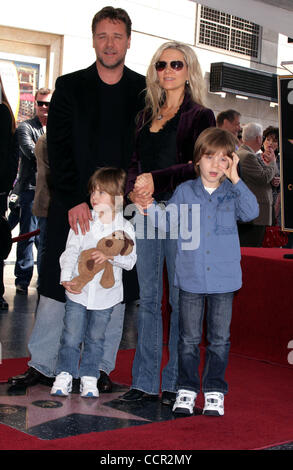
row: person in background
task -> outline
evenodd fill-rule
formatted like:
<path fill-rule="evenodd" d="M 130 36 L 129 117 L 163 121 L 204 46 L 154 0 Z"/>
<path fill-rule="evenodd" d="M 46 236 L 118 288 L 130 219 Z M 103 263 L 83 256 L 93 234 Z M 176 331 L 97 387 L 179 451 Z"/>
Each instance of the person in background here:
<path fill-rule="evenodd" d="M 274 153 L 276 158 L 276 163 L 278 170 L 275 175 L 271 182 L 273 197 L 273 211 L 272 224 L 280 226 L 281 224 L 281 218 L 280 207 L 276 212 L 276 207 L 278 207 L 276 204 L 278 196 L 280 192 L 280 167 L 279 144 L 279 132 L 278 128 L 273 126 L 268 126 L 263 132 L 263 140 L 261 156 L 265 164 L 269 164 L 271 158 L 271 154 Z"/>
<path fill-rule="evenodd" d="M 243 126 L 243 144 L 237 151 L 240 161 L 242 178 L 251 191 L 255 194 L 259 205 L 259 214 L 257 218 L 248 223 L 238 223 L 240 242 L 241 246 L 261 247 L 263 242 L 266 226 L 272 225 L 272 210 L 273 200 L 271 183 L 278 171 L 276 164 L 276 156 L 274 152 L 266 155 L 267 162 L 265 163 L 257 154 L 261 147 L 262 143 L 263 130 L 261 125 L 257 123 L 249 123 Z"/>
<path fill-rule="evenodd" d="M 14 181 L 16 177 L 17 171 L 18 161 L 16 149 L 15 120 L 12 110 L 4 90 L 2 79 L 0 74 L 0 216 L 5 217 L 7 209 L 8 195 L 13 186 Z M 9 307 L 3 296 L 5 291 L 4 280 L 4 263 L 3 259 L 0 259 L 0 310 L 7 310 Z"/>
<path fill-rule="evenodd" d="M 238 135 L 241 130 L 241 126 L 240 121 L 241 114 L 237 111 L 232 109 L 228 109 L 228 110 L 220 112 L 217 116 L 216 121 L 217 127 L 229 131 L 238 139 Z"/>
<path fill-rule="evenodd" d="M 202 100 L 204 85 L 201 69 L 196 55 L 192 48 L 184 44 L 170 41 L 161 45 L 155 53 L 148 68 L 146 79 L 147 85 L 145 106 L 139 117 L 138 121 L 135 150 L 129 170 L 127 191 L 129 200 L 142 208 L 154 197 L 156 201 L 168 201 L 179 183 L 188 179 L 197 177 L 191 162 L 194 144 L 202 131 L 211 126 L 215 126 L 215 118 L 212 111 L 204 106 Z M 175 400 L 178 371 L 178 289 L 173 287 L 176 250 L 176 240 L 169 237 L 162 239 L 157 229 L 152 237 L 148 237 L 146 217 L 138 214 L 136 218 L 137 260 L 137 269 L 140 291 L 140 300 L 138 314 L 138 340 L 132 370 L 132 382 L 131 389 L 119 398 L 127 402 L 145 399 L 156 399 L 160 391 L 160 374 L 163 344 L 161 303 L 163 290 L 163 267 L 166 260 L 169 286 L 169 302 L 172 309 L 170 320 L 169 340 L 168 344 L 169 354 L 168 364 L 163 369 L 161 387 L 162 393 L 161 400 L 163 405 L 169 405 Z"/>
<path fill-rule="evenodd" d="M 33 215 L 37 217 L 39 231 L 40 229 L 37 257 L 38 281 L 38 286 L 40 283 L 40 278 L 42 270 L 41 266 L 45 250 L 46 234 L 48 211 L 51 197 L 50 192 L 52 184 L 50 180 L 50 171 L 48 159 L 47 144 L 47 138 L 46 134 L 43 134 L 36 143 L 34 151 L 36 158 L 37 165 L 36 184 L 35 193 L 32 210 Z"/>
<path fill-rule="evenodd" d="M 38 229 L 38 223 L 37 219 L 32 212 L 32 207 L 35 195 L 36 175 L 37 168 L 35 155 L 34 153 L 35 145 L 40 136 L 45 133 L 47 124 L 50 101 L 52 96 L 51 90 L 47 88 L 40 88 L 35 95 L 35 116 L 31 119 L 21 122 L 16 131 L 19 147 L 20 163 L 18 180 L 19 184 L 19 204 L 20 208 L 19 231 L 19 235 L 21 235 L 32 232 Z M 17 244 L 15 270 L 14 269 L 16 292 L 18 294 L 27 295 L 29 285 L 33 275 L 34 263 L 33 245 L 38 246 L 39 237 L 35 236 L 25 240 L 18 241 Z"/>

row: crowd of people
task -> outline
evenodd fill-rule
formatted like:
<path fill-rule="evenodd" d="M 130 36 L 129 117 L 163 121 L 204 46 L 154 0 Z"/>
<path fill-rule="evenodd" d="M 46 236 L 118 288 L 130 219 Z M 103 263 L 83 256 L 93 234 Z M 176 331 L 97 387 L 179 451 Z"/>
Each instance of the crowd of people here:
<path fill-rule="evenodd" d="M 126 10 L 106 6 L 94 16 L 92 23 L 93 44 L 97 61 L 89 67 L 57 78 L 54 92 L 46 88 L 39 89 L 35 95 L 36 115 L 15 128 L 14 118 L 2 88 L 1 123 L 1 216 L 7 212 L 7 198 L 16 178 L 18 155 L 20 159 L 18 177 L 20 235 L 40 228 L 40 235 L 18 243 L 15 270 L 16 294 L 25 295 L 33 273 L 33 243 L 37 245 L 38 291 L 39 296 L 35 323 L 28 344 L 30 355 L 29 368 L 22 374 L 8 379 L 12 386 L 31 386 L 39 382 L 52 384 L 51 395 L 66 396 L 71 392 L 73 379 L 80 379 L 81 397 L 98 397 L 100 392 L 111 392 L 112 385 L 109 375 L 114 368 L 123 330 L 125 306 L 130 301 L 139 299 L 137 326 L 138 334 L 136 351 L 132 368 L 132 386 L 120 399 L 126 402 L 157 399 L 162 391 L 161 404 L 173 406 L 173 412 L 192 414 L 200 387 L 198 368 L 204 309 L 207 304 L 208 342 L 202 389 L 205 395 L 204 415 L 224 415 L 224 396 L 229 389 L 225 379 L 229 348 L 229 330 L 232 312 L 233 293 L 241 287 L 240 246 L 262 246 L 265 226 L 280 223 L 278 208 L 280 181 L 278 149 L 278 128 L 270 127 L 265 130 L 257 123 L 240 124 L 241 113 L 231 109 L 216 115 L 204 105 L 204 82 L 197 56 L 191 47 L 173 40 L 162 44 L 152 58 L 145 77 L 124 66 L 131 39 L 131 21 Z M 161 373 L 163 330 L 161 306 L 164 263 L 167 269 L 171 310 L 168 349 L 170 358 Z M 117 232 L 125 234 L 132 249 L 119 255 L 106 254 L 96 246 L 101 238 L 117 236 Z M 81 290 L 75 280 L 82 262 L 81 254 L 92 249 L 87 269 L 97 269 L 97 273 Z M 189 207 L 188 217 L 177 217 L 175 227 L 168 218 L 170 207 L 185 205 Z M 113 268 L 113 283 L 106 287 L 101 286 L 102 267 L 105 263 Z M 182 233 L 200 232 L 198 244 L 186 249 Z M 3 264 L 1 260 L 1 309 L 9 308 L 4 299 Z M 124 217 L 122 199 L 134 210 Z M 153 214 L 166 222 L 164 228 Z M 181 236 L 173 236 L 178 228 Z"/>

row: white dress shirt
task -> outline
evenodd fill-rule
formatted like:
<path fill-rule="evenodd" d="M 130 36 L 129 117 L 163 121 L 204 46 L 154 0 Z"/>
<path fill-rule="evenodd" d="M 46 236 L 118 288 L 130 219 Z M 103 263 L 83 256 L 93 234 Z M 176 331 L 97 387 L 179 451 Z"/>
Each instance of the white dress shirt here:
<path fill-rule="evenodd" d="M 116 255 L 113 261 L 109 261 L 113 266 L 115 285 L 111 288 L 103 288 L 100 283 L 101 278 L 104 270 L 97 273 L 91 281 L 85 285 L 80 294 L 73 294 L 66 291 L 66 294 L 70 300 L 81 304 L 92 310 L 100 310 L 112 307 L 123 300 L 122 269 L 131 270 L 136 262 L 136 252 L 135 235 L 133 227 L 131 223 L 124 219 L 122 213 L 118 213 L 110 224 L 103 224 L 96 212 L 92 211 L 92 215 L 93 219 L 90 223 L 90 231 L 83 235 L 78 224 L 78 235 L 70 228 L 65 249 L 60 258 L 61 274 L 60 282 L 69 281 L 78 275 L 78 262 L 81 251 L 96 247 L 99 240 L 117 230 L 124 230 L 134 243 L 132 252 L 126 256 Z"/>

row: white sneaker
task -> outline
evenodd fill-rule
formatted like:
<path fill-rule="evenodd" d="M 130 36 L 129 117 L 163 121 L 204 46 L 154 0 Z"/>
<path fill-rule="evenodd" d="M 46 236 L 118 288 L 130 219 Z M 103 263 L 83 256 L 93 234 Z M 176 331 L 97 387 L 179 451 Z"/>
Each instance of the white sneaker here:
<path fill-rule="evenodd" d="M 51 390 L 51 395 L 60 396 L 68 396 L 72 389 L 72 375 L 66 372 L 60 372 L 56 377 Z"/>
<path fill-rule="evenodd" d="M 203 411 L 203 414 L 209 416 L 223 416 L 224 414 L 224 394 L 219 392 L 208 392 L 204 394 L 205 398 L 205 403 Z"/>
<path fill-rule="evenodd" d="M 97 378 L 95 377 L 87 376 L 83 376 L 82 378 L 81 376 L 80 387 L 81 397 L 91 397 L 95 398 L 99 396 L 99 392 L 97 386 Z"/>
<path fill-rule="evenodd" d="M 197 395 L 197 393 L 189 390 L 181 389 L 177 392 L 176 400 L 173 406 L 172 411 L 176 413 L 187 414 L 188 414 L 192 415 L 193 413 L 195 402 Z"/>

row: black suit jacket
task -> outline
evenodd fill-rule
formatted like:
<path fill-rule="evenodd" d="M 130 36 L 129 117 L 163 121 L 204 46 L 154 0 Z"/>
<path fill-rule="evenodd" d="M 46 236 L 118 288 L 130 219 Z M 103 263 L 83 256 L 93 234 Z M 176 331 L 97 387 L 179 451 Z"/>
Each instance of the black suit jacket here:
<path fill-rule="evenodd" d="M 68 209 L 86 200 L 87 194 L 87 183 L 96 168 L 93 164 L 93 156 L 95 136 L 97 127 L 96 116 L 96 110 L 99 105 L 97 101 L 97 87 L 98 73 L 95 63 L 88 68 L 59 77 L 56 82 L 56 87 L 50 105 L 47 129 L 48 154 L 53 184 L 53 192 L 64 206 Z M 133 150 L 135 117 L 144 104 L 142 91 L 145 87 L 145 78 L 124 66 L 124 75 L 128 84 L 126 91 L 127 95 L 126 102 L 125 119 L 128 124 L 122 123 L 126 130 L 123 145 L 123 165 L 124 169 L 128 168 Z"/>
<path fill-rule="evenodd" d="M 97 98 L 97 87 L 98 73 L 95 63 L 88 68 L 59 77 L 56 82 L 56 86 L 50 104 L 47 129 L 47 140 L 49 164 L 51 173 L 52 189 L 51 200 L 48 215 L 46 250 L 42 269 L 40 275 L 39 294 L 64 302 L 64 289 L 60 284 L 60 273 L 59 258 L 64 250 L 69 229 L 68 218 L 68 209 L 88 200 L 87 187 L 89 178 L 96 169 L 95 160 L 93 153 L 95 148 L 94 142 L 96 131 L 96 110 L 99 105 Z M 135 117 L 144 104 L 143 90 L 145 89 L 145 78 L 124 66 L 124 77 L 127 82 L 126 91 L 127 95 L 124 126 L 125 132 L 123 147 L 123 154 L 124 168 L 127 169 L 133 152 L 135 128 Z M 132 278 L 130 288 L 125 288 L 125 301 L 133 300 L 139 297 L 136 277 L 132 271 L 123 274 Z"/>

